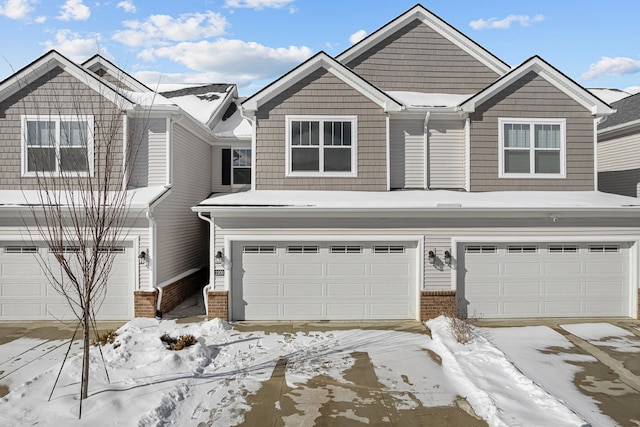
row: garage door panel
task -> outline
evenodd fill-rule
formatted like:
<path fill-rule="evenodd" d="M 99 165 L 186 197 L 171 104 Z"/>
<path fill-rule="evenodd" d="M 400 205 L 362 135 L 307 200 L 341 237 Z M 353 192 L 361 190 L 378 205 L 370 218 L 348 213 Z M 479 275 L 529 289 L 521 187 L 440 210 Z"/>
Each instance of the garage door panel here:
<path fill-rule="evenodd" d="M 327 285 L 327 297 L 351 296 L 353 297 L 357 296 L 364 297 L 367 295 L 367 285 L 364 283 L 331 283 Z"/>
<path fill-rule="evenodd" d="M 539 275 L 541 272 L 541 266 L 539 262 L 535 261 L 531 261 L 529 262 L 505 262 L 503 270 L 505 275 Z"/>
<path fill-rule="evenodd" d="M 480 244 L 466 245 L 462 245 L 458 262 L 458 273 L 459 295 L 466 299 L 469 314 L 474 312 L 483 317 L 563 317 L 598 316 L 630 316 L 630 273 L 631 267 L 630 252 L 631 244 L 595 244 L 570 242 L 566 244 L 532 244 L 524 245 L 520 243 Z M 478 248 L 492 247 L 491 252 L 480 253 Z M 535 247 L 535 252 L 529 249 Z"/>
<path fill-rule="evenodd" d="M 503 290 L 502 294 L 506 296 L 513 296 L 518 297 L 528 295 L 541 295 L 541 291 L 542 287 L 541 283 L 537 282 L 505 282 L 503 285 Z"/>
<path fill-rule="evenodd" d="M 287 263 L 282 266 L 284 267 L 283 271 L 285 276 L 317 276 L 323 274 L 323 265 L 314 263 L 297 263 L 293 264 L 291 263 Z"/>
<path fill-rule="evenodd" d="M 368 266 L 364 263 L 352 263 L 348 264 L 332 263 L 327 263 L 327 276 L 364 276 L 367 272 L 366 268 Z"/>
<path fill-rule="evenodd" d="M 296 319 L 300 320 L 345 319 L 395 319 L 416 318 L 417 302 L 417 254 L 416 243 L 397 243 L 357 242 L 261 242 L 260 245 L 268 245 L 274 249 L 269 254 L 255 253 L 247 254 L 245 248 L 257 246 L 255 242 L 234 242 L 232 248 L 232 319 L 237 320 L 275 320 Z M 255 265 L 270 265 L 271 272 L 280 271 L 279 277 L 266 275 Z M 277 283 L 281 288 L 269 286 Z"/>
<path fill-rule="evenodd" d="M 297 282 L 295 283 L 285 283 L 282 285 L 283 293 L 282 293 L 284 297 L 301 296 L 309 295 L 310 296 L 322 296 L 324 287 L 322 283 L 305 283 Z"/>
<path fill-rule="evenodd" d="M 7 283 L 0 286 L 0 295 L 4 297 L 35 297 L 42 296 L 43 292 L 43 287 L 41 284 L 25 283 Z"/>
<path fill-rule="evenodd" d="M 27 319 L 29 318 L 34 319 L 42 317 L 42 307 L 38 304 L 34 304 L 29 300 L 24 301 L 8 301 L 2 304 L 2 308 L 1 313 L 3 318 L 20 318 Z"/>

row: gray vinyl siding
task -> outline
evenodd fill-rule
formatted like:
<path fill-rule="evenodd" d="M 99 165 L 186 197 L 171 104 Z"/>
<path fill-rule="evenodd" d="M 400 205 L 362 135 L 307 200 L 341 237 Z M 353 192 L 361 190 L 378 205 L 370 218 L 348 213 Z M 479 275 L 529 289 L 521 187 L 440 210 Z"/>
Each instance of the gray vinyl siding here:
<path fill-rule="evenodd" d="M 390 121 L 390 163 L 391 189 L 406 188 L 425 188 L 425 157 L 424 148 L 425 144 L 424 131 L 424 119 L 399 119 L 395 118 Z"/>
<path fill-rule="evenodd" d="M 594 136 L 593 119 L 589 111 L 532 71 L 488 101 L 480 105 L 471 116 L 470 178 L 472 191 L 511 191 L 526 190 L 549 191 L 559 190 L 568 191 L 594 191 Z M 499 178 L 499 157 L 498 118 L 566 118 L 566 179 L 527 179 Z"/>
<path fill-rule="evenodd" d="M 385 191 L 387 187 L 386 170 L 386 118 L 381 108 L 340 80 L 324 70 L 318 70 L 290 88 L 261 107 L 257 113 L 257 148 L 254 154 L 256 167 L 256 190 L 342 190 Z M 286 115 L 334 115 L 357 116 L 358 125 L 357 134 L 357 177 L 286 177 L 285 152 Z"/>
<path fill-rule="evenodd" d="M 37 189 L 36 178 L 21 177 L 21 115 L 48 115 L 52 116 L 67 115 L 71 116 L 86 115 L 93 115 L 96 145 L 100 144 L 115 143 L 117 149 L 113 158 L 114 170 L 113 188 L 119 188 L 122 183 L 120 176 L 122 161 L 122 113 L 115 103 L 95 91 L 60 68 L 54 68 L 31 84 L 19 90 L 13 95 L 0 102 L 0 190 Z M 94 160 L 94 165 L 105 164 L 97 156 Z"/>
<path fill-rule="evenodd" d="M 101 68 L 96 70 L 96 74 L 100 76 L 105 80 L 111 84 L 122 89 L 131 91 L 134 90 L 119 79 L 123 76 L 115 76 Z"/>
<path fill-rule="evenodd" d="M 171 279 L 191 269 L 205 267 L 208 263 L 208 224 L 191 211 L 191 207 L 196 205 L 207 197 L 211 190 L 211 160 L 210 145 L 192 134 L 177 123 L 172 129 L 173 159 L 173 184 L 170 194 L 158 204 L 153 213 L 156 220 L 156 247 L 158 251 L 156 285 Z"/>
<path fill-rule="evenodd" d="M 598 152 L 598 172 L 620 171 L 640 168 L 640 132 L 620 136 L 610 139 L 605 139 L 599 136 L 597 148 Z"/>
<path fill-rule="evenodd" d="M 134 119 L 129 121 L 130 129 L 130 146 L 132 150 L 133 166 L 133 171 L 130 180 L 130 187 L 137 188 L 151 186 L 159 186 L 166 185 L 166 161 L 167 140 L 166 119 L 162 118 L 160 119 Z"/>
<path fill-rule="evenodd" d="M 470 94 L 476 93 L 495 81 L 499 76 L 473 57 L 420 21 L 415 20 L 367 51 L 345 64 L 371 83 L 384 90 L 399 90 L 437 93 Z"/>
<path fill-rule="evenodd" d="M 640 168 L 635 169 L 599 172 L 598 175 L 598 190 L 604 192 L 618 194 L 633 197 L 638 197 L 638 185 L 640 182 Z"/>
<path fill-rule="evenodd" d="M 374 235 L 384 241 L 386 235 L 391 239 L 404 238 L 413 241 L 424 238 L 423 257 L 423 283 L 422 290 L 452 290 L 452 274 L 456 274 L 457 248 L 452 247 L 452 239 L 485 237 L 489 240 L 513 236 L 515 242 L 523 242 L 520 236 L 547 236 L 569 242 L 576 238 L 581 239 L 606 236 L 612 240 L 621 240 L 640 233 L 640 219 L 614 220 L 608 219 L 605 227 L 602 219 L 590 219 L 591 226 L 580 225 L 582 221 L 565 219 L 565 225 L 559 227 L 551 225 L 549 218 L 542 218 L 538 221 L 525 218 L 521 219 L 506 219 L 499 218 L 488 221 L 471 218 L 459 219 L 434 220 L 430 218 L 410 220 L 402 220 L 402 227 L 398 229 L 398 221 L 379 219 L 374 220 L 359 218 L 353 221 L 345 219 L 307 219 L 249 218 L 239 219 L 217 218 L 216 223 L 216 243 L 215 250 L 224 250 L 224 240 L 226 235 L 245 236 L 248 241 L 259 236 L 271 235 L 296 241 L 301 235 L 307 240 L 312 236 L 317 236 L 320 241 L 328 235 L 337 235 L 344 240 L 348 240 L 351 234 L 356 241 L 359 236 Z M 452 267 L 444 265 L 444 253 L 448 249 L 453 255 Z M 215 278 L 215 290 L 225 290 L 224 276 Z M 435 251 L 438 261 L 434 265 L 428 263 L 428 252 L 431 250 Z M 535 229 L 530 228 L 533 221 Z"/>
<path fill-rule="evenodd" d="M 446 120 L 432 120 L 428 123 L 429 173 L 429 187 L 433 189 L 463 189 L 465 186 L 465 163 L 466 159 L 465 150 L 465 123 L 462 121 Z"/>

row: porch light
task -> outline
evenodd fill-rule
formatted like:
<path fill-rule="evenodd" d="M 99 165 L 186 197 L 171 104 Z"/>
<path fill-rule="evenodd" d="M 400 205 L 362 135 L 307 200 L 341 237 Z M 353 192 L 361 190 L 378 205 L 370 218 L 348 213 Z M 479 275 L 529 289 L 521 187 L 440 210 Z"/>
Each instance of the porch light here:
<path fill-rule="evenodd" d="M 430 250 L 428 253 L 428 260 L 429 264 L 434 264 L 435 262 L 436 255 L 435 254 L 435 248 L 434 250 Z"/>
<path fill-rule="evenodd" d="M 452 258 L 451 259 L 451 254 L 449 250 L 446 250 L 444 253 L 444 261 L 447 266 L 451 266 Z"/>
<path fill-rule="evenodd" d="M 145 251 L 141 251 L 138 257 L 139 263 L 140 264 L 145 264 L 147 259 L 147 255 Z"/>
<path fill-rule="evenodd" d="M 215 263 L 218 264 L 222 264 L 223 256 L 222 252 L 221 251 L 217 251 L 215 255 Z"/>

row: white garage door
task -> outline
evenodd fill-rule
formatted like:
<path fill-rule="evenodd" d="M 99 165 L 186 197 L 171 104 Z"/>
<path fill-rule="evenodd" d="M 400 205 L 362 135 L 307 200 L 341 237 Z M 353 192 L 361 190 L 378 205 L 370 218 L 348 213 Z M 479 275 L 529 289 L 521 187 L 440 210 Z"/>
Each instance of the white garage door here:
<path fill-rule="evenodd" d="M 416 259 L 416 243 L 365 242 L 333 243 L 233 242 L 232 290 L 232 319 L 237 320 L 324 320 L 355 319 L 415 319 L 417 302 Z"/>
<path fill-rule="evenodd" d="M 52 320 L 56 319 L 69 320 L 75 318 L 65 298 L 53 289 L 38 262 L 38 257 L 45 259 L 53 266 L 58 265 L 47 247 L 41 245 L 25 244 L 21 242 L 0 242 L 0 320 Z M 110 279 L 107 286 L 107 293 L 103 303 L 97 314 L 99 320 L 121 320 L 133 318 L 134 263 L 131 247 L 122 246 L 118 248 Z M 71 245 L 67 250 L 76 250 Z"/>
<path fill-rule="evenodd" d="M 464 244 L 460 249 L 461 255 L 458 266 L 458 297 L 466 304 L 468 315 L 487 318 L 629 316 L 630 286 L 629 272 L 630 268 L 630 244 L 616 243 L 588 243 L 542 244 Z"/>

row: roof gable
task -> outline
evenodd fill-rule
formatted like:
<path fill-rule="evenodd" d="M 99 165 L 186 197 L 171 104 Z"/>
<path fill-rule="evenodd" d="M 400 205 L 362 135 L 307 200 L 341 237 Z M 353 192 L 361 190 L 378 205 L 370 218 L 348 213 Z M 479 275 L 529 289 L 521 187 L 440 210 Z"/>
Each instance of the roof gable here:
<path fill-rule="evenodd" d="M 538 56 L 534 56 L 518 66 L 489 86 L 464 102 L 460 106 L 463 112 L 474 112 L 477 106 L 490 99 L 497 94 L 529 73 L 533 72 L 554 86 L 588 110 L 595 116 L 601 116 L 610 114 L 614 111 L 610 106 Z"/>
<path fill-rule="evenodd" d="M 382 91 L 322 51 L 317 54 L 282 77 L 269 85 L 244 101 L 242 105 L 244 111 L 256 111 L 262 105 L 318 69 L 324 69 L 335 76 L 378 105 L 386 111 L 402 111 L 402 105 Z"/>
<path fill-rule="evenodd" d="M 358 43 L 346 50 L 335 58 L 342 63 L 347 63 L 354 59 L 396 32 L 417 19 L 454 44 L 490 69 L 499 75 L 503 75 L 511 69 L 507 64 L 437 16 L 419 4 L 382 27 Z"/>
<path fill-rule="evenodd" d="M 123 83 L 132 90 L 142 92 L 150 91 L 151 89 L 116 65 L 99 54 L 98 53 L 80 65 L 93 72 L 95 72 L 101 68 L 103 69 L 116 79 Z"/>
<path fill-rule="evenodd" d="M 135 104 L 129 99 L 121 94 L 110 84 L 106 82 L 94 73 L 73 62 L 55 50 L 52 50 L 21 69 L 1 82 L 0 83 L 0 101 L 5 99 L 36 80 L 55 68 L 59 67 L 100 94 L 114 101 L 118 99 L 123 101 L 123 107 L 130 108 Z"/>
<path fill-rule="evenodd" d="M 616 131 L 636 126 L 640 124 L 640 93 L 627 97 L 613 103 L 611 105 L 616 111 L 611 115 L 607 117 L 599 124 L 598 129 L 599 133 Z"/>

